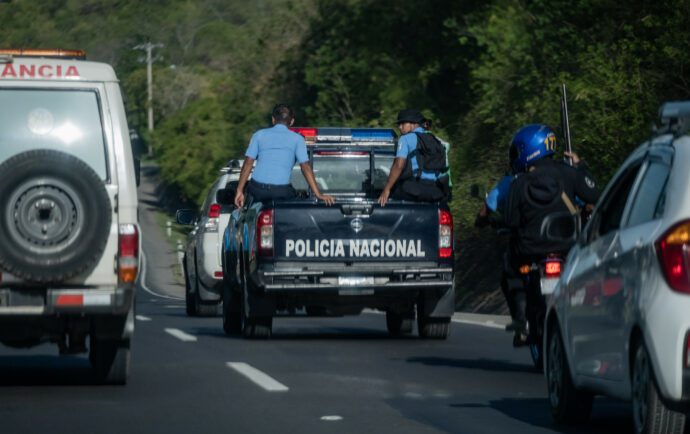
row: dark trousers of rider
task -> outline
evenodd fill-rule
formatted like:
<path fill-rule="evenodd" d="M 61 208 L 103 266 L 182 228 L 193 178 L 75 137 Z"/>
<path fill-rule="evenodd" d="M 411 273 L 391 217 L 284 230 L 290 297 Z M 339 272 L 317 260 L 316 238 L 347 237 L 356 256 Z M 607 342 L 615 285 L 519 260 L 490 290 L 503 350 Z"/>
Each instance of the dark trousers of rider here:
<path fill-rule="evenodd" d="M 281 200 L 292 199 L 296 197 L 295 189 L 290 184 L 284 185 L 263 184 L 250 180 L 247 187 L 247 191 L 251 196 L 253 201 L 258 202 L 264 202 L 274 200 Z"/>

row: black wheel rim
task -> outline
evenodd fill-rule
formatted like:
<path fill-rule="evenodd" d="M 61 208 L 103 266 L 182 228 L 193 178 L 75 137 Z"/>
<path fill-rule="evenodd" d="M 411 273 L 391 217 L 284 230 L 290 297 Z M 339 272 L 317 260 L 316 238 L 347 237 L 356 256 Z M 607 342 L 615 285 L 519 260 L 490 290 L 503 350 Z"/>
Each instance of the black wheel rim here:
<path fill-rule="evenodd" d="M 10 195 L 5 215 L 6 226 L 9 230 L 9 234 L 18 245 L 27 251 L 38 254 L 50 254 L 59 252 L 70 246 L 77 238 L 85 221 L 83 199 L 68 185 L 56 179 L 45 178 L 26 182 L 17 187 Z"/>

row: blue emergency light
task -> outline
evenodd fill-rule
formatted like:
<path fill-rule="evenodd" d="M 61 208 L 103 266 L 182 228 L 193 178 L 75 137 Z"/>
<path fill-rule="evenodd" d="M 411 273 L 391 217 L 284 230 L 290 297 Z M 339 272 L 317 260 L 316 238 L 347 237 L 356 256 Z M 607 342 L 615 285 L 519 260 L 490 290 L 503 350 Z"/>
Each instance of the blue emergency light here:
<path fill-rule="evenodd" d="M 390 142 L 395 140 L 395 132 L 391 129 L 375 129 L 351 129 L 351 136 L 353 141 L 382 142 Z"/>

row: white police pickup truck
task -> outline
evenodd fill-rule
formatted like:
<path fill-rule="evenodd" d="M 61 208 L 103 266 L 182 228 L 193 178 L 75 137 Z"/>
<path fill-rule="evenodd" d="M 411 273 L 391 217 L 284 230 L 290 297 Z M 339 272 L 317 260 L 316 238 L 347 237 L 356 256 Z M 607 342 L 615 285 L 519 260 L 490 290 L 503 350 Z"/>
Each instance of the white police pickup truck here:
<path fill-rule="evenodd" d="M 129 374 L 130 342 L 134 327 L 134 298 L 140 247 L 135 169 L 124 107 L 117 78 L 110 65 L 86 61 L 84 52 L 65 50 L 0 50 L 0 204 L 0 342 L 11 347 L 30 347 L 48 341 L 58 344 L 61 355 L 87 352 L 100 381 L 124 385 Z"/>
<path fill-rule="evenodd" d="M 305 312 L 309 315 L 334 315 L 359 314 L 365 307 L 385 311 L 387 328 L 391 334 L 410 333 L 416 316 L 419 334 L 423 338 L 447 338 L 455 301 L 453 281 L 454 252 L 452 215 L 446 203 L 420 203 L 391 200 L 383 209 L 376 201 L 385 183 L 395 155 L 395 133 L 388 129 L 300 128 L 295 130 L 305 137 L 315 177 L 322 191 L 337 198 L 333 207 L 318 202 L 308 194 L 306 183 L 300 173 L 293 177 L 293 185 L 299 194 L 296 200 L 249 203 L 232 213 L 223 241 L 224 302 L 223 309 L 223 326 L 226 333 L 242 332 L 245 337 L 270 337 L 272 329 L 272 319 L 275 315 Z"/>

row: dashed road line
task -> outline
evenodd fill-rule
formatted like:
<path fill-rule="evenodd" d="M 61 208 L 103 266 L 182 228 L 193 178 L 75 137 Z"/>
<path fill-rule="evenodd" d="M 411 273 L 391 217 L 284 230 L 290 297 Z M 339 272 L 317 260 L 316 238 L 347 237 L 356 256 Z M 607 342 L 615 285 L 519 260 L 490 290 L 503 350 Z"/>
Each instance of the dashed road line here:
<path fill-rule="evenodd" d="M 144 321 L 144 322 L 148 321 L 152 321 L 152 319 L 148 317 L 141 315 L 137 315 L 135 316 L 136 320 L 140 321 Z"/>
<path fill-rule="evenodd" d="M 265 373 L 244 362 L 227 362 L 226 365 L 230 368 L 241 374 L 268 392 L 287 392 L 289 388 L 271 377 Z"/>
<path fill-rule="evenodd" d="M 196 342 L 198 338 L 194 336 L 184 332 L 181 330 L 173 328 L 165 328 L 164 331 L 174 337 L 184 342 Z"/>

